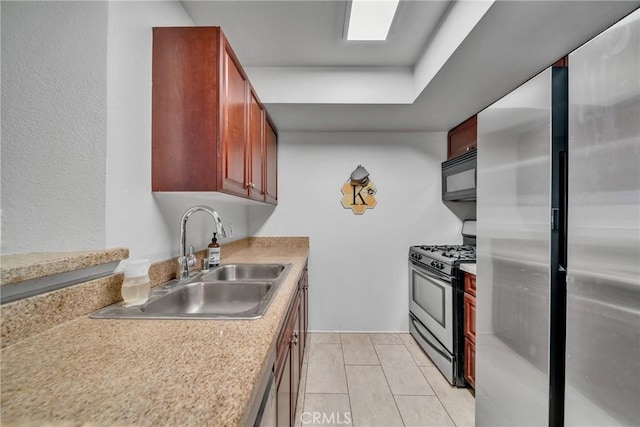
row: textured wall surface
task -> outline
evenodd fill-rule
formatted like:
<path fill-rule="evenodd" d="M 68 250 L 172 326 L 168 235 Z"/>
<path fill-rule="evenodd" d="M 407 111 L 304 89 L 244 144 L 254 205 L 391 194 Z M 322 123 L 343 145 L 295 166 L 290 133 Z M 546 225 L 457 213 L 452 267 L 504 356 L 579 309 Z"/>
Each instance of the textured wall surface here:
<path fill-rule="evenodd" d="M 310 237 L 310 329 L 317 331 L 406 331 L 408 327 L 408 252 L 409 245 L 461 243 L 461 221 L 441 202 L 441 163 L 446 157 L 446 133 L 346 133 L 310 132 L 306 133 L 281 133 L 279 143 L 279 204 L 276 209 L 265 207 L 250 207 L 250 234 L 257 236 L 291 236 L 302 235 Z M 359 216 L 342 206 L 340 189 L 360 162 L 367 169 L 378 190 L 376 195 L 377 205 Z"/>
<path fill-rule="evenodd" d="M 151 146 L 151 54 L 153 26 L 188 26 L 194 24 L 179 2 L 2 2 L 2 254 L 85 249 L 121 246 L 128 247 L 132 258 L 147 257 L 158 260 L 178 255 L 180 217 L 185 210 L 196 204 L 208 205 L 217 210 L 226 225 L 233 224 L 233 241 L 248 236 L 248 207 L 241 200 L 213 195 L 153 195 L 150 188 Z M 188 243 L 200 248 L 209 243 L 213 227 L 211 219 L 204 214 L 196 214 L 189 223 Z"/>
<path fill-rule="evenodd" d="M 102 248 L 105 242 L 105 199 L 107 4 L 103 2 L 1 2 L 2 67 L 1 168 L 2 253 L 15 253 Z"/>

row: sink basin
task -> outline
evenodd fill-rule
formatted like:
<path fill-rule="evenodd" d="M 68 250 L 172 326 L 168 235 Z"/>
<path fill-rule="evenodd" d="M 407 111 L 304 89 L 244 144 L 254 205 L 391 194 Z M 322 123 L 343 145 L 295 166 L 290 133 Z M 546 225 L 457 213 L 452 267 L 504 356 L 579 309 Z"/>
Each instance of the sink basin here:
<path fill-rule="evenodd" d="M 90 314 L 89 318 L 154 319 L 256 319 L 263 316 L 290 268 L 290 264 L 226 264 L 206 273 L 197 273 L 187 281 L 181 282 L 173 280 L 152 289 L 147 302 L 139 306 L 125 307 L 121 301 Z"/>
<path fill-rule="evenodd" d="M 273 284 L 266 282 L 213 282 L 199 281 L 182 286 L 167 294 L 148 302 L 140 307 L 140 311 L 151 314 L 160 314 L 168 316 L 191 317 L 237 317 L 250 318 L 259 317 L 262 313 L 261 308 L 269 301 L 273 293 L 269 294 L 273 288 Z"/>
<path fill-rule="evenodd" d="M 282 264 L 227 264 L 218 267 L 209 273 L 207 273 L 202 276 L 202 280 L 228 281 L 245 280 L 267 280 L 279 278 L 286 266 Z"/>

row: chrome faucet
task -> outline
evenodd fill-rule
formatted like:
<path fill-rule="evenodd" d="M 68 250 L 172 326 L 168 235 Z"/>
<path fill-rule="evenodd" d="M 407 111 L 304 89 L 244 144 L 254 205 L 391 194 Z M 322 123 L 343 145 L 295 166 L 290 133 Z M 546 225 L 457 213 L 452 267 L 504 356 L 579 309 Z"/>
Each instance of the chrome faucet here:
<path fill-rule="evenodd" d="M 211 215 L 215 223 L 218 236 L 225 238 L 227 237 L 226 232 L 219 216 L 216 211 L 206 206 L 195 206 L 188 209 L 183 215 L 181 221 L 180 250 L 180 255 L 178 258 L 178 266 L 176 274 L 176 279 L 182 281 L 189 278 L 189 268 L 196 265 L 196 258 L 193 251 L 193 247 L 191 246 L 188 255 L 186 252 L 186 225 L 189 217 L 194 213 L 200 211 L 204 211 Z"/>

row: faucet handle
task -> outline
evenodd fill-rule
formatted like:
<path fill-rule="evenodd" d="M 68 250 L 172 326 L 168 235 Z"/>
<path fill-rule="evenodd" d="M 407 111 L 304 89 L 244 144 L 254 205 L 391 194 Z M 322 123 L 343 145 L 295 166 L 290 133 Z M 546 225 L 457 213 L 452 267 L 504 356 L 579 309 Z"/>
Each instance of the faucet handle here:
<path fill-rule="evenodd" d="M 223 225 L 221 223 L 220 226 L 219 234 L 221 238 L 227 238 L 227 233 Z"/>
<path fill-rule="evenodd" d="M 190 246 L 189 250 L 189 254 L 187 258 L 187 263 L 189 267 L 192 267 L 196 265 L 196 259 L 193 246 Z"/>

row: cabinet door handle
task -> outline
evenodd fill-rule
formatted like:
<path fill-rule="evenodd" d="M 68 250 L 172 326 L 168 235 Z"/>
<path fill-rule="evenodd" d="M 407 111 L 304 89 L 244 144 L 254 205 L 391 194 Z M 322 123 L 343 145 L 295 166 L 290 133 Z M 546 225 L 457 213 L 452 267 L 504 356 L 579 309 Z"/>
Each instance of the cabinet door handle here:
<path fill-rule="evenodd" d="M 294 332 L 292 336 L 292 340 L 291 341 L 293 344 L 297 344 L 298 340 L 298 336 L 297 332 Z"/>

